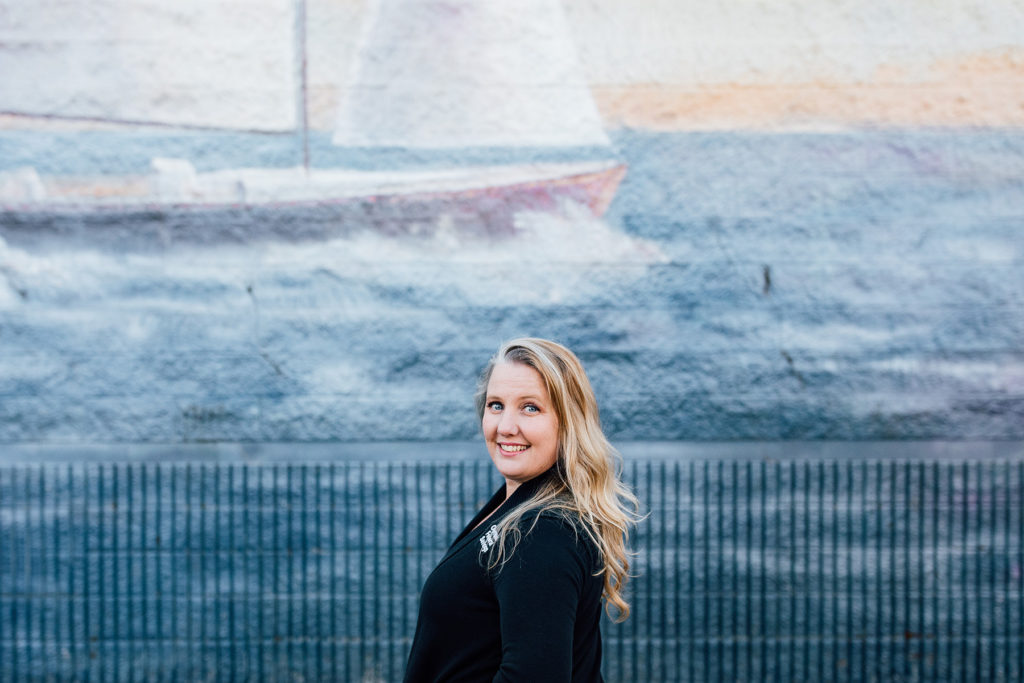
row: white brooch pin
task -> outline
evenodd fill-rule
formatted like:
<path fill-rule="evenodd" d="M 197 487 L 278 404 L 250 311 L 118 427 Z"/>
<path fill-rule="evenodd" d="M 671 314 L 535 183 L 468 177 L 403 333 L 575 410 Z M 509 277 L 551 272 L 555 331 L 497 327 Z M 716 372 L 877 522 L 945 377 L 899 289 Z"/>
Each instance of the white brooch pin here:
<path fill-rule="evenodd" d="M 488 531 L 479 539 L 481 546 L 481 553 L 487 552 L 497 541 L 498 536 L 497 533 L 497 525 L 492 525 Z"/>

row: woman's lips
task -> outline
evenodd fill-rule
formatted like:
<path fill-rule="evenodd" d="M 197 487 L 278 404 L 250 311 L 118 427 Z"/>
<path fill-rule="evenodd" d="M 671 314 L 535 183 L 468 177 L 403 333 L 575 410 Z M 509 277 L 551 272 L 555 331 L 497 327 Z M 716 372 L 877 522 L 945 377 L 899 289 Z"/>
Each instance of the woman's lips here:
<path fill-rule="evenodd" d="M 506 456 L 515 456 L 520 454 L 529 448 L 529 446 L 525 444 L 503 443 L 499 443 L 498 445 L 501 453 Z"/>

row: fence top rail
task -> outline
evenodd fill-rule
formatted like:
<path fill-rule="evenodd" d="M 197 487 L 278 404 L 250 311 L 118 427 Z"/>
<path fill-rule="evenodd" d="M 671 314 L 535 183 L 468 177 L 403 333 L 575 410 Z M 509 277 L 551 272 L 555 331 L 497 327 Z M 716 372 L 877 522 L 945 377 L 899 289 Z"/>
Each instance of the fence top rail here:
<path fill-rule="evenodd" d="M 240 442 L 164 444 L 123 443 L 111 444 L 54 443 L 46 444 L 0 444 L 0 466 L 36 464 L 179 464 L 190 463 L 211 465 L 340 464 L 413 464 L 436 465 L 487 462 L 484 446 L 481 441 L 445 441 L 441 442 L 378 442 L 244 443 Z M 713 442 L 647 441 L 615 443 L 627 466 L 632 462 L 691 462 L 695 461 L 777 463 L 903 463 L 1024 462 L 1024 441 L 813 441 Z"/>

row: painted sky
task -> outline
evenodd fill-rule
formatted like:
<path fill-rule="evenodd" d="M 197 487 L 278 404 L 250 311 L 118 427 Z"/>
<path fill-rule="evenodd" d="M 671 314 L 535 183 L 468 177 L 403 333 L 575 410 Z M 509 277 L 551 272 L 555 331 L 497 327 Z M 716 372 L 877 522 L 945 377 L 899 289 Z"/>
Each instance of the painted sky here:
<path fill-rule="evenodd" d="M 662 128 L 783 128 L 859 124 L 930 125 L 1019 125 L 1024 123 L 1024 4 L 1018 0 L 967 2 L 956 0 L 844 1 L 788 0 L 703 3 L 645 0 L 628 6 L 607 0 L 586 4 L 598 11 L 582 12 L 582 3 L 569 3 L 587 75 L 608 122 Z"/>
<path fill-rule="evenodd" d="M 714 128 L 790 129 L 877 125 L 1024 126 L 1024 1 L 907 0 L 892 1 L 748 0 L 704 3 L 669 0 L 567 0 L 562 4 L 583 72 L 608 128 L 624 126 L 673 130 Z M 309 120 L 314 129 L 329 130 L 334 125 L 339 102 L 351 78 L 362 29 L 370 10 L 369 0 L 222 0 L 215 2 L 181 0 L 172 7 L 150 0 L 98 0 L 86 6 L 71 0 L 51 0 L 42 5 L 0 0 L 0 70 L 7 74 L 0 85 L 0 111 L 9 114 L 0 125 L 24 126 L 21 115 L 35 113 L 260 130 L 285 130 L 295 126 L 301 55 L 307 56 Z M 450 19 L 428 13 L 421 20 L 425 31 L 440 31 Z M 512 50 L 522 43 L 512 34 L 501 39 Z M 121 99 L 116 106 L 105 103 L 113 93 Z M 305 10 L 305 38 L 298 24 Z"/>

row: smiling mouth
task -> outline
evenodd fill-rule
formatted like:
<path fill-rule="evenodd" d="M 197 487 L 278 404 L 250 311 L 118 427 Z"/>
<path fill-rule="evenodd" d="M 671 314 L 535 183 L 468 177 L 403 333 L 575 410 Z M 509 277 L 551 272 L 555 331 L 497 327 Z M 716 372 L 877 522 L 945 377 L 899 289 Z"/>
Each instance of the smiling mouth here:
<path fill-rule="evenodd" d="M 530 447 L 528 445 L 520 444 L 515 444 L 507 443 L 509 444 L 499 443 L 499 448 L 503 453 L 512 454 L 517 454 L 522 452 L 528 449 Z"/>

